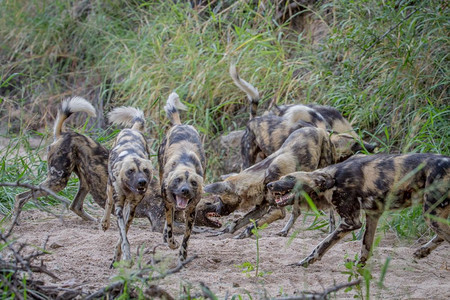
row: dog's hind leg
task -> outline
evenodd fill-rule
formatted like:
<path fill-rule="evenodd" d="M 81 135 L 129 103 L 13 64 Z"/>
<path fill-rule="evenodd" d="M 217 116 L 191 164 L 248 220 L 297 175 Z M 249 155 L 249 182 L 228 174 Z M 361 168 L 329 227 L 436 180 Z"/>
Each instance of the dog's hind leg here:
<path fill-rule="evenodd" d="M 307 267 L 316 261 L 320 260 L 325 253 L 334 245 L 347 235 L 351 231 L 361 228 L 362 225 L 359 219 L 359 212 L 358 215 L 351 218 L 343 218 L 338 226 L 334 232 L 330 234 L 318 245 L 315 248 L 306 258 L 299 262 L 292 265 Z"/>
<path fill-rule="evenodd" d="M 87 213 L 85 212 L 83 208 L 84 200 L 89 192 L 89 188 L 85 178 L 83 176 L 79 176 L 79 188 L 77 193 L 70 207 L 71 210 L 83 219 L 87 221 L 91 221 L 95 222 L 97 220 L 91 216 Z"/>
<path fill-rule="evenodd" d="M 413 253 L 416 258 L 423 258 L 427 256 L 437 247 L 444 241 L 450 242 L 450 226 L 445 222 L 448 218 L 450 214 L 450 198 L 443 196 L 440 201 L 429 201 L 425 200 L 424 207 L 424 213 L 425 219 L 429 226 L 437 235 L 424 245 Z M 434 216 L 434 218 L 430 218 L 430 215 Z M 441 219 L 442 221 L 438 220 Z"/>
<path fill-rule="evenodd" d="M 239 239 L 241 239 L 249 237 L 253 234 L 252 232 L 256 224 L 256 227 L 258 227 L 265 224 L 269 224 L 277 220 L 282 219 L 285 217 L 285 210 L 284 208 L 280 208 L 270 207 L 268 212 L 253 224 L 249 225 L 242 233 L 234 237 L 234 238 Z"/>
<path fill-rule="evenodd" d="M 445 240 L 437 235 L 435 235 L 431 240 L 421 247 L 414 252 L 413 256 L 419 259 L 427 256 Z"/>
<path fill-rule="evenodd" d="M 257 154 L 261 151 L 257 145 L 256 142 L 256 138 L 253 132 L 253 131 L 248 128 L 247 128 L 241 140 L 241 150 L 242 166 L 242 170 L 243 170 L 251 166 L 256 162 Z"/>

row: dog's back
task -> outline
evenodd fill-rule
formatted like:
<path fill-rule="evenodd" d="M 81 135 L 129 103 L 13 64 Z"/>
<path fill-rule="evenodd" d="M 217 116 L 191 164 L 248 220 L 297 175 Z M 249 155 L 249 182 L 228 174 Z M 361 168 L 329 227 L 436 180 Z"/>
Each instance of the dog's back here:
<path fill-rule="evenodd" d="M 185 165 L 193 168 L 197 174 L 203 177 L 206 164 L 206 160 L 202 144 L 198 133 L 194 126 L 182 124 L 179 114 L 178 109 L 186 109 L 185 105 L 181 103 L 177 94 L 173 93 L 169 95 L 167 103 L 164 108 L 169 119 L 174 126 L 170 128 L 162 142 L 159 149 L 158 157 L 160 168 L 160 180 L 163 182 L 164 173 L 167 174 L 180 165 Z"/>
<path fill-rule="evenodd" d="M 363 200 L 363 208 L 371 208 L 382 203 L 389 209 L 393 209 L 410 206 L 414 200 L 421 203 L 423 192 L 428 195 L 425 199 L 425 205 L 432 205 L 441 200 L 440 206 L 448 206 L 450 199 L 448 190 L 450 186 L 450 157 L 435 154 L 424 153 L 420 154 L 413 154 L 371 155 L 352 158 L 342 163 L 329 167 L 330 170 L 335 170 L 336 194 L 355 194 L 354 199 L 360 196 Z M 442 202 L 442 197 L 437 198 L 431 195 L 439 192 L 445 198 Z M 344 197 L 341 201 L 345 202 Z"/>

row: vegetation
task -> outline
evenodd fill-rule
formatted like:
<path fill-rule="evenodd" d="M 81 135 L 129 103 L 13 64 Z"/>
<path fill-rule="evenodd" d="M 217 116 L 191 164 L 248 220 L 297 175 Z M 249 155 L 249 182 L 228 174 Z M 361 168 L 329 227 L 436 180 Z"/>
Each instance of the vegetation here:
<path fill-rule="evenodd" d="M 236 62 L 242 77 L 256 86 L 262 95 L 261 110 L 267 108 L 271 102 L 278 104 L 311 102 L 335 106 L 352 122 L 358 133 L 367 141 L 377 143 L 381 152 L 431 152 L 450 155 L 449 44 L 449 8 L 445 1 L 374 0 L 314 1 L 305 6 L 288 6 L 296 1 L 227 1 L 140 1 L 136 0 L 78 1 L 59 0 L 47 1 L 4 0 L 0 6 L 0 128 L 0 181 L 22 181 L 40 182 L 46 172 L 45 147 L 51 133 L 57 105 L 67 96 L 80 95 L 92 101 L 99 112 L 99 118 L 85 123 L 85 116 L 75 117 L 76 126 L 107 145 L 116 132 L 106 124 L 104 116 L 111 108 L 121 105 L 132 105 L 145 110 L 150 126 L 149 137 L 159 142 L 168 122 L 162 108 L 170 92 L 176 91 L 190 108 L 181 118 L 197 127 L 203 136 L 208 157 L 207 182 L 221 175 L 223 150 L 213 144 L 219 136 L 244 127 L 248 116 L 248 105 L 244 94 L 234 86 L 228 74 L 229 64 Z M 415 222 L 423 223 L 419 207 L 387 216 L 383 230 L 395 230 L 400 236 L 420 236 L 427 232 L 426 226 L 416 226 Z M 16 190 L 0 188 L 0 213 L 7 214 L 11 209 Z M 73 178 L 65 195 L 72 198 L 76 191 L 77 179 Z M 29 145 L 30 136 L 42 141 L 36 145 Z M 193 7 L 193 2 L 202 3 Z"/>

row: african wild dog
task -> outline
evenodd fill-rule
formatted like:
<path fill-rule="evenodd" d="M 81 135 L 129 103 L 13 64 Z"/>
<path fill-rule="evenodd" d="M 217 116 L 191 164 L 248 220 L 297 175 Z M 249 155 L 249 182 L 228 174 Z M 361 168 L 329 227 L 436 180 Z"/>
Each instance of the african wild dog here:
<path fill-rule="evenodd" d="M 99 205 L 104 206 L 104 190 L 96 187 L 102 186 L 107 187 L 102 182 L 104 181 L 103 174 L 106 176 L 105 166 L 104 162 L 108 160 L 108 151 L 98 143 L 88 137 L 72 131 L 65 131 L 63 126 L 66 119 L 76 112 L 84 112 L 94 118 L 96 114 L 94 107 L 86 100 L 80 97 L 74 97 L 64 101 L 59 109 L 53 132 L 53 143 L 49 145 L 47 153 L 48 169 L 47 179 L 39 185 L 49 189 L 57 193 L 65 188 L 69 180 L 71 174 L 74 173 L 79 177 L 79 189 L 70 207 L 71 210 L 85 220 L 92 221 L 96 220 L 83 210 L 83 205 L 86 194 L 91 193 L 94 199 Z M 27 191 L 16 196 L 14 212 L 16 221 L 24 204 L 33 197 L 37 198 L 48 194 L 40 191 L 33 192 Z"/>
<path fill-rule="evenodd" d="M 85 220 L 96 221 L 93 217 L 87 214 L 83 209 L 83 204 L 87 194 L 91 194 L 92 198 L 101 208 L 105 208 L 108 173 L 108 164 L 109 150 L 99 143 L 88 136 L 70 131 L 63 131 L 63 123 L 74 112 L 87 112 L 90 116 L 95 116 L 95 110 L 89 102 L 79 97 L 74 97 L 63 102 L 54 126 L 54 142 L 49 146 L 47 155 L 48 169 L 47 179 L 39 185 L 58 192 L 65 188 L 72 173 L 76 174 L 79 179 L 79 186 L 78 191 L 71 205 L 70 209 Z M 154 176 L 148 186 L 150 190 L 135 210 L 135 218 L 147 218 L 150 222 L 152 231 L 163 233 L 164 205 L 161 194 L 160 182 L 158 176 Z M 215 208 L 208 206 L 210 199 L 203 199 L 197 206 L 195 225 L 200 226 L 206 226 L 216 228 L 221 227 L 218 223 L 208 217 L 215 214 Z M 43 191 L 35 192 L 27 191 L 16 196 L 14 214 L 17 221 L 22 208 L 32 197 L 41 197 L 46 195 Z M 175 218 L 183 222 L 183 217 L 179 212 Z"/>
<path fill-rule="evenodd" d="M 109 121 L 114 124 L 120 124 L 132 127 L 124 129 L 117 135 L 113 148 L 110 153 L 108 167 L 108 179 L 106 191 L 107 199 L 101 225 L 104 231 L 109 228 L 111 211 L 114 205 L 120 236 L 117 244 L 113 262 L 120 261 L 123 254 L 123 260 L 130 261 L 131 259 L 130 246 L 127 237 L 127 233 L 134 217 L 137 205 L 142 201 L 146 193 L 153 175 L 153 166 L 149 159 L 150 151 L 143 133 L 145 129 L 145 121 L 143 111 L 131 107 L 117 107 L 108 114 Z"/>
<path fill-rule="evenodd" d="M 320 259 L 328 250 L 348 233 L 361 227 L 360 214 L 364 212 L 366 219 L 366 226 L 359 259 L 361 264 L 365 263 L 370 255 L 378 220 L 384 211 L 408 207 L 416 203 L 422 202 L 424 215 L 429 225 L 437 234 L 434 238 L 414 253 L 417 258 L 425 257 L 443 241 L 450 242 L 450 227 L 447 222 L 450 212 L 450 157 L 436 154 L 412 154 L 356 156 L 344 162 L 311 172 L 297 172 L 289 174 L 276 181 L 270 183 L 266 186 L 273 194 L 278 206 L 288 205 L 294 201 L 300 201 L 303 207 L 308 206 L 300 195 L 300 191 L 306 192 L 319 209 L 331 206 L 341 216 L 341 221 L 336 230 L 322 241 L 312 252 L 309 256 L 296 264 L 305 267 Z"/>
<path fill-rule="evenodd" d="M 332 107 L 312 104 L 302 105 L 303 104 L 278 106 L 272 111 L 268 112 L 261 116 L 257 117 L 257 108 L 260 98 L 257 89 L 247 82 L 239 77 L 235 65 L 230 65 L 230 74 L 234 82 L 240 89 L 246 93 L 251 104 L 250 111 L 250 119 L 247 123 L 244 134 L 241 139 L 241 147 L 242 169 L 246 169 L 255 163 L 259 158 L 263 159 L 278 150 L 290 134 L 299 128 L 312 126 L 314 127 L 331 130 L 337 133 L 347 133 L 359 141 L 359 137 L 354 131 L 352 127 L 346 119 L 340 114 L 338 110 Z M 361 141 L 361 143 L 355 145 L 355 152 L 364 148 L 369 152 L 373 152 L 375 146 Z"/>
<path fill-rule="evenodd" d="M 161 192 L 164 200 L 166 221 L 164 232 L 164 240 L 171 249 L 177 249 L 178 245 L 173 236 L 173 223 L 175 210 L 184 210 L 185 214 L 185 231 L 179 254 L 179 263 L 187 258 L 187 248 L 195 217 L 197 205 L 201 199 L 204 173 L 205 172 L 206 160 L 205 155 L 199 134 L 193 126 L 189 125 L 183 125 L 180 120 L 178 109 L 186 109 L 179 99 L 179 96 L 175 93 L 171 93 L 164 108 L 165 111 L 172 125 L 162 142 L 158 152 L 159 171 L 161 186 Z"/>
<path fill-rule="evenodd" d="M 279 178 L 284 175 L 296 170 L 310 171 L 333 164 L 339 160 L 341 155 L 347 157 L 354 145 L 359 142 L 347 135 L 331 135 L 325 130 L 314 127 L 304 127 L 295 131 L 286 139 L 281 148 L 263 160 L 235 175 L 231 175 L 223 181 L 207 185 L 204 190 L 209 193 L 219 195 L 219 203 L 217 209 L 218 215 L 227 215 L 237 209 L 246 210 L 255 207 L 241 219 L 234 221 L 225 228 L 221 233 L 232 233 L 249 223 L 250 219 L 260 219 L 257 224 L 269 223 L 285 217 L 284 209 L 272 205 L 271 196 L 267 191 L 266 184 Z M 294 205 L 290 219 L 279 235 L 286 236 L 289 230 L 295 221 L 299 213 L 298 207 Z M 253 224 L 237 237 L 241 238 L 248 237 L 251 233 Z"/>

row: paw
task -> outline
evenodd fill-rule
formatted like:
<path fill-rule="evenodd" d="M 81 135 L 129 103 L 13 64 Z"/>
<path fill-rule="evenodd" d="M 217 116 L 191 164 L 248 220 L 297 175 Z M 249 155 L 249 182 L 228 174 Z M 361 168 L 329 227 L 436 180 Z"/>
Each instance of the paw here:
<path fill-rule="evenodd" d="M 101 227 L 103 231 L 105 231 L 110 227 L 110 223 L 108 219 L 106 219 L 106 220 L 102 218 L 101 223 Z"/>
<path fill-rule="evenodd" d="M 422 248 L 417 249 L 413 254 L 413 256 L 417 259 L 419 259 L 427 257 L 430 253 L 431 252 L 429 248 L 422 247 Z"/>
<path fill-rule="evenodd" d="M 235 239 L 242 239 L 250 237 L 252 235 L 250 230 L 247 229 L 245 230 L 239 234 L 233 237 Z"/>
<path fill-rule="evenodd" d="M 288 232 L 287 231 L 281 231 L 275 234 L 282 237 L 286 237 L 288 234 Z"/>
<path fill-rule="evenodd" d="M 310 258 L 306 258 L 301 261 L 297 263 L 290 264 L 289 266 L 300 266 L 306 268 L 311 264 L 315 261 L 314 260 Z"/>
<path fill-rule="evenodd" d="M 173 250 L 178 248 L 179 247 L 179 243 L 177 242 L 173 239 L 169 240 L 167 240 L 167 245 L 168 243 L 169 248 Z"/>

